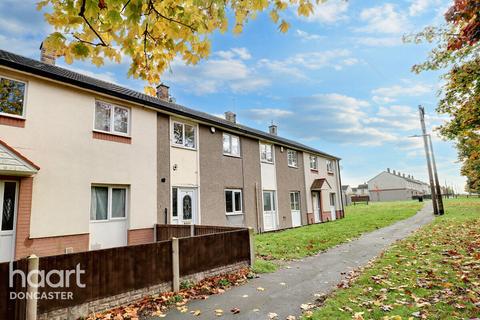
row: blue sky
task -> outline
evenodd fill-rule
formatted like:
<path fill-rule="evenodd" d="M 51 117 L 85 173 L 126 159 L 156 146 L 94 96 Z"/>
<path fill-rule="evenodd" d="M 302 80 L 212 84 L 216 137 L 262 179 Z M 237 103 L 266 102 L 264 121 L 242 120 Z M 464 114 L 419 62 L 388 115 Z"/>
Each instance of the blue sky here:
<path fill-rule="evenodd" d="M 425 60 L 431 45 L 402 44 L 402 35 L 421 30 L 428 25 L 443 23 L 443 15 L 451 0 L 398 0 L 387 1 L 353 0 L 347 1 L 332 0 L 318 6 L 314 15 L 308 18 L 297 18 L 292 10 L 284 14 L 291 25 L 288 34 L 281 34 L 265 13 L 250 21 L 241 35 L 229 33 L 212 35 L 212 56 L 195 66 L 186 66 L 179 60 L 172 63 L 171 69 L 162 76 L 178 103 L 217 115 L 229 110 L 236 112 L 238 121 L 249 126 L 265 130 L 272 121 L 278 125 L 280 135 L 302 142 L 342 158 L 342 183 L 354 185 L 368 180 L 388 167 L 426 181 L 426 168 L 422 140 L 407 137 L 420 131 L 416 105 L 423 104 L 428 112 L 428 125 L 430 129 L 442 123 L 446 117 L 435 114 L 434 109 L 438 100 L 437 92 L 440 85 L 439 73 L 432 72 L 416 75 L 410 71 L 412 65 Z M 0 48 L 34 58 L 39 58 L 39 43 L 52 30 L 43 20 L 42 12 L 36 12 L 34 1 L 1 0 L 0 5 Z M 108 63 L 100 69 L 83 61 L 68 65 L 60 60 L 59 65 L 142 91 L 145 84 L 140 81 L 127 78 L 128 61 L 121 64 Z M 455 147 L 435 136 L 434 144 L 441 183 L 447 182 L 463 191 L 465 179 L 460 176 Z"/>

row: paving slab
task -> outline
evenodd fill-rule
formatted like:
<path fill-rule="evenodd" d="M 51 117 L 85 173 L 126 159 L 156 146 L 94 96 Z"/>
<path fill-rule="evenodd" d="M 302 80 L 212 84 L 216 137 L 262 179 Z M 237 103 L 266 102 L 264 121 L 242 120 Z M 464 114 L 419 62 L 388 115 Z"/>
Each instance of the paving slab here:
<path fill-rule="evenodd" d="M 292 315 L 298 317 L 302 312 L 300 305 L 312 302 L 316 299 L 315 294 L 326 294 L 336 289 L 337 284 L 346 278 L 345 273 L 367 264 L 369 260 L 377 256 L 395 241 L 405 238 L 418 228 L 432 221 L 434 217 L 431 202 L 426 202 L 423 208 L 416 215 L 375 231 L 367 233 L 352 241 L 339 245 L 317 255 L 291 262 L 276 272 L 262 275 L 258 278 L 250 280 L 247 284 L 230 289 L 223 294 L 210 296 L 207 300 L 194 300 L 187 303 L 188 313 L 182 313 L 175 309 L 171 310 L 164 319 L 236 319 L 240 320 L 255 319 L 269 319 L 268 313 L 276 313 L 280 320 Z M 225 312 L 220 318 L 215 315 L 215 309 L 221 309 Z M 189 312 L 194 310 L 200 310 L 202 315 L 196 316 Z M 239 308 L 241 313 L 233 314 L 229 311 L 234 308 Z M 148 320 L 161 319 L 156 317 L 147 317 Z M 259 287 L 265 291 L 258 291 Z"/>

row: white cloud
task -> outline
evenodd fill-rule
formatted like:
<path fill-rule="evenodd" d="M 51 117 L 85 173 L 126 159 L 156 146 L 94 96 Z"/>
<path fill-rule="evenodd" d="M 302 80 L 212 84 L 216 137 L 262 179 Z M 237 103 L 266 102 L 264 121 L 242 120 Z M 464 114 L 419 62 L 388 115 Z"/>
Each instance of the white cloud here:
<path fill-rule="evenodd" d="M 403 85 L 395 85 L 388 87 L 383 87 L 372 90 L 372 94 L 378 98 L 376 99 L 387 98 L 395 98 L 403 96 L 420 96 L 426 94 L 431 93 L 432 89 L 431 85 L 422 84 L 418 83 L 419 84 L 413 84 L 408 82 Z"/>
<path fill-rule="evenodd" d="M 330 0 L 325 2 L 321 2 L 315 5 L 314 11 L 312 15 L 306 18 L 307 21 L 313 22 L 317 22 L 325 24 L 331 24 L 335 23 L 339 21 L 348 19 L 348 16 L 345 14 L 348 10 L 349 5 L 348 1 L 344 0 Z"/>
<path fill-rule="evenodd" d="M 330 67 L 336 70 L 340 70 L 347 66 L 351 66 L 358 63 L 359 60 L 351 56 L 351 51 L 344 49 L 337 49 L 335 50 L 320 51 L 296 54 L 283 60 L 279 60 L 261 59 L 259 62 L 259 67 L 268 69 L 272 72 L 300 78 L 307 78 L 307 74 L 303 70 L 317 70 Z"/>
<path fill-rule="evenodd" d="M 397 11 L 395 6 L 390 3 L 383 4 L 385 5 L 365 9 L 360 12 L 360 20 L 366 24 L 362 27 L 358 28 L 357 31 L 369 33 L 376 33 L 399 34 L 407 31 L 409 24 L 407 17 L 403 14 Z"/>
<path fill-rule="evenodd" d="M 319 40 L 325 37 L 316 34 L 312 34 L 302 30 L 298 29 L 296 31 L 296 35 L 304 41 L 310 41 Z"/>
<path fill-rule="evenodd" d="M 247 110 L 248 117 L 249 117 L 255 120 L 267 120 L 276 119 L 293 115 L 294 113 L 291 111 L 282 109 L 274 108 L 255 108 Z"/>
<path fill-rule="evenodd" d="M 380 104 L 386 104 L 391 103 L 395 101 L 395 99 L 389 97 L 377 96 L 373 96 L 372 99 L 375 103 Z"/>
<path fill-rule="evenodd" d="M 435 9 L 442 5 L 442 0 L 412 0 L 410 5 L 408 9 L 410 16 L 418 16 L 422 14 L 431 8 L 435 8 Z M 449 7 L 451 4 L 451 2 L 449 2 Z"/>
<path fill-rule="evenodd" d="M 179 84 L 184 84 L 189 91 L 193 91 L 197 95 L 202 95 L 215 93 L 221 90 L 229 90 L 236 93 L 244 93 L 257 91 L 269 85 L 270 80 L 258 74 L 255 68 L 246 64 L 246 60 L 251 59 L 251 55 L 246 48 L 232 48 L 231 50 L 215 52 L 211 55 L 215 58 L 203 61 L 196 65 L 187 65 L 178 58 L 173 61 L 171 65 L 172 72 L 164 74 L 162 78 L 168 82 Z"/>

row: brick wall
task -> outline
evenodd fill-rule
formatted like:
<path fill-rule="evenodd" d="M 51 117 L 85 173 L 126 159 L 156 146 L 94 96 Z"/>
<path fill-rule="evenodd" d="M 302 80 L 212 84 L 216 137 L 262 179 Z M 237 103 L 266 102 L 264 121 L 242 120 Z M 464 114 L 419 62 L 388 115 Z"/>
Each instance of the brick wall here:
<path fill-rule="evenodd" d="M 154 241 L 154 229 L 152 228 L 148 228 L 144 229 L 128 230 L 128 245 L 134 245 L 150 243 Z"/>

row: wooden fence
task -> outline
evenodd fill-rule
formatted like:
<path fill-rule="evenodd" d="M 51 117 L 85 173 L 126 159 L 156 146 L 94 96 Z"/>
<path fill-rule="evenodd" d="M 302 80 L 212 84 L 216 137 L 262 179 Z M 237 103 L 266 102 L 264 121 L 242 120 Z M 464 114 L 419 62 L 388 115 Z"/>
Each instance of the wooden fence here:
<path fill-rule="evenodd" d="M 10 294 L 26 293 L 26 287 L 22 287 L 22 284 L 20 276 L 14 276 L 14 286 L 10 288 L 10 267 L 8 262 L 4 263 L 0 263 L 0 319 L 5 320 L 22 320 L 26 319 L 26 299 L 11 299 Z M 12 262 L 12 269 L 22 271 L 26 275 L 28 268 L 26 258 L 21 260 Z"/>
<path fill-rule="evenodd" d="M 67 288 L 39 287 L 38 292 L 41 297 L 49 296 L 71 295 L 70 299 L 41 299 L 37 301 L 37 310 L 39 314 L 75 306 L 124 293 L 157 285 L 170 283 L 178 288 L 180 277 L 194 274 L 241 262 L 251 262 L 253 254 L 250 230 L 246 228 L 240 228 L 205 226 L 194 226 L 195 236 L 190 237 L 190 226 L 161 226 L 157 231 L 157 242 L 148 244 L 122 247 L 39 258 L 39 270 L 45 274 L 53 270 L 65 271 L 81 270 L 80 285 L 76 280 L 76 273 L 69 277 L 70 283 Z M 15 288 L 9 288 L 9 263 L 1 263 L 0 268 L 0 320 L 25 320 L 25 300 L 9 300 L 10 291 L 26 291 L 17 280 Z M 14 268 L 28 271 L 27 258 L 14 262 Z M 53 275 L 49 280 L 54 284 L 59 282 L 59 275 Z M 174 252 L 174 241 L 179 250 Z M 176 240 L 168 240 L 172 237 L 180 237 Z"/>
<path fill-rule="evenodd" d="M 169 240 L 174 237 L 177 238 L 181 238 L 193 236 L 204 235 L 219 233 L 230 231 L 244 230 L 246 228 L 237 227 L 219 226 L 197 225 L 182 225 L 160 224 L 156 224 L 156 237 L 157 241 Z"/>

